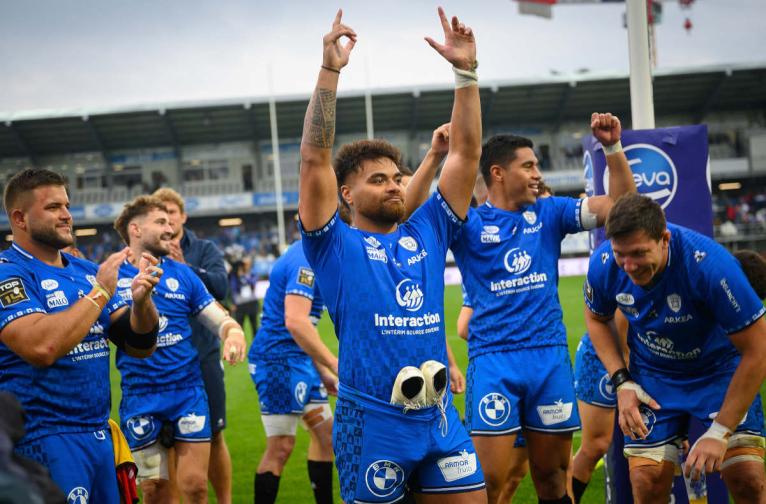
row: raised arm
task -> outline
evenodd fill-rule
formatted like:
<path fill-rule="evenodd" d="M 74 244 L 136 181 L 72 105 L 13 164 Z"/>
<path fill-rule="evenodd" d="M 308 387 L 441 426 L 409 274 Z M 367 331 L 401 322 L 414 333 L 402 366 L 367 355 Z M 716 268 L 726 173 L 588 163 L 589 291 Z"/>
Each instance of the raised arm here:
<path fill-rule="evenodd" d="M 614 203 L 624 194 L 637 192 L 630 166 L 621 146 L 621 124 L 618 118 L 609 113 L 593 113 L 591 118 L 591 127 L 593 135 L 602 145 L 604 151 L 609 172 L 609 186 L 608 195 L 588 198 L 588 205 L 590 212 L 596 216 L 596 226 L 603 226 L 610 210 Z"/>
<path fill-rule="evenodd" d="M 339 10 L 333 23 L 332 30 L 323 37 L 323 59 L 316 86 L 305 116 L 301 148 L 301 156 L 299 192 L 299 213 L 303 227 L 308 231 L 316 230 L 328 222 L 337 209 L 338 203 L 337 184 L 331 161 L 332 147 L 334 143 L 336 112 L 336 94 L 338 81 L 341 69 L 348 63 L 350 53 L 356 41 L 355 31 L 341 23 L 342 11 Z M 343 36 L 350 40 L 344 45 L 339 41 Z"/>
<path fill-rule="evenodd" d="M 427 37 L 426 41 L 453 66 L 456 77 L 456 85 L 455 96 L 450 124 L 449 151 L 439 182 L 439 190 L 454 212 L 461 218 L 465 218 L 469 207 L 480 159 L 482 134 L 480 101 L 477 76 L 475 70 L 477 65 L 475 40 L 472 30 L 453 16 L 450 24 L 443 10 L 439 7 L 438 11 L 444 33 L 445 41 L 442 45 Z"/>
<path fill-rule="evenodd" d="M 407 188 L 405 199 L 405 220 L 421 206 L 429 196 L 431 185 L 436 175 L 439 166 L 447 154 L 449 147 L 449 123 L 442 125 L 433 132 L 431 147 L 414 174 Z"/>

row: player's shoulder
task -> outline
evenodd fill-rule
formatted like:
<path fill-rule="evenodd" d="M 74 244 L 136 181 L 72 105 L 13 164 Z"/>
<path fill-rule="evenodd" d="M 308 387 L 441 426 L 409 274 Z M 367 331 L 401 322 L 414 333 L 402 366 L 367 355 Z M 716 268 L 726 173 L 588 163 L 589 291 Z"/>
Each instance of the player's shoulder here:
<path fill-rule="evenodd" d="M 70 264 L 70 266 L 76 269 L 82 270 L 88 273 L 96 273 L 98 270 L 98 265 L 92 261 L 88 260 L 88 259 L 76 257 L 69 254 L 62 253 L 62 255 L 66 261 Z"/>
<path fill-rule="evenodd" d="M 682 262 L 689 273 L 703 273 L 715 267 L 720 267 L 729 261 L 733 261 L 733 257 L 726 249 L 711 238 L 703 234 L 688 228 L 668 223 L 667 227 L 671 234 L 671 246 L 673 250 L 682 256 Z"/>

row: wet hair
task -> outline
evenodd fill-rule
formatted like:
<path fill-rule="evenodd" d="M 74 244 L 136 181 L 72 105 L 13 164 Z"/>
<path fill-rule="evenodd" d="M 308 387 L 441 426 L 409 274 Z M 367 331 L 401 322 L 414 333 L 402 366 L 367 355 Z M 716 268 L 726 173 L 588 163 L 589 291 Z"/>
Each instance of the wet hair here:
<path fill-rule="evenodd" d="M 733 253 L 734 257 L 738 260 L 751 286 L 761 300 L 766 298 L 766 260 L 760 254 L 753 250 L 741 250 Z"/>
<path fill-rule="evenodd" d="M 121 213 L 114 222 L 114 228 L 118 233 L 124 242 L 129 245 L 129 238 L 128 229 L 129 225 L 136 217 L 145 216 L 153 210 L 158 209 L 167 212 L 167 208 L 162 200 L 155 196 L 143 195 L 137 197 L 133 200 L 125 204 Z"/>
<path fill-rule="evenodd" d="M 60 186 L 67 187 L 66 179 L 60 174 L 47 169 L 33 168 L 29 168 L 15 174 L 7 183 L 4 192 L 3 200 L 6 211 L 9 215 L 13 208 L 18 204 L 21 197 L 39 187 L 50 186 Z"/>
<path fill-rule="evenodd" d="M 403 166 L 401 152 L 394 146 L 387 141 L 376 139 L 371 140 L 362 140 L 343 145 L 336 154 L 333 164 L 337 180 L 338 187 L 344 184 L 347 178 L 350 174 L 360 172 L 363 161 L 374 160 L 385 158 L 390 159 L 396 166 L 399 171 L 403 173 Z"/>
<path fill-rule="evenodd" d="M 516 150 L 520 148 L 535 148 L 532 140 L 524 137 L 513 135 L 497 135 L 490 138 L 482 147 L 482 151 L 480 159 L 480 170 L 487 186 L 491 186 L 491 175 L 490 170 L 493 165 L 505 166 L 516 158 Z"/>
<path fill-rule="evenodd" d="M 666 229 L 666 221 L 664 213 L 660 205 L 648 197 L 634 193 L 620 197 L 610 211 L 606 221 L 605 230 L 607 239 L 624 237 L 638 231 L 644 231 L 652 240 L 659 241 Z"/>

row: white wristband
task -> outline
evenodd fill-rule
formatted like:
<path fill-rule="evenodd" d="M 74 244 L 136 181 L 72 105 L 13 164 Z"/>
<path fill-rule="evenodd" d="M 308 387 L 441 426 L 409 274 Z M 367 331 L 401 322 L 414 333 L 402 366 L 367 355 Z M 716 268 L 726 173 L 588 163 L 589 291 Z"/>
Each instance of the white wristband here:
<path fill-rule="evenodd" d="M 705 438 L 711 438 L 726 442 L 728 441 L 728 439 L 732 434 L 732 430 L 714 420 L 711 425 L 707 431 L 702 435 L 700 439 Z"/>
<path fill-rule="evenodd" d="M 603 152 L 604 150 L 605 155 L 609 155 L 621 152 L 623 151 L 623 148 L 619 139 L 617 142 L 610 146 L 607 146 L 602 144 Z"/>
<path fill-rule="evenodd" d="M 478 85 L 478 76 L 476 71 L 464 70 L 453 67 L 453 71 L 455 75 L 455 85 L 456 89 L 458 89 L 474 85 Z"/>

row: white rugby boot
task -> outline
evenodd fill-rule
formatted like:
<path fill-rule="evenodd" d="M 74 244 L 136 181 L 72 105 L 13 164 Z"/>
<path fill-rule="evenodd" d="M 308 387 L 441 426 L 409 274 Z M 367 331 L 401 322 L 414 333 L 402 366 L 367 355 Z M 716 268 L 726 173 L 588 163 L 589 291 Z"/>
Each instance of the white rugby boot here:
<path fill-rule="evenodd" d="M 448 426 L 444 402 L 448 381 L 448 375 L 446 366 L 441 362 L 434 360 L 430 360 L 422 363 L 420 368 L 425 380 L 425 388 L 426 402 L 427 406 L 437 406 L 442 417 L 440 424 L 442 436 L 446 436 Z"/>
<path fill-rule="evenodd" d="M 394 383 L 391 395 L 391 404 L 404 406 L 405 412 L 411 409 L 419 409 L 425 406 L 426 402 L 426 393 L 425 380 L 421 370 L 413 366 L 405 366 L 399 372 Z"/>

